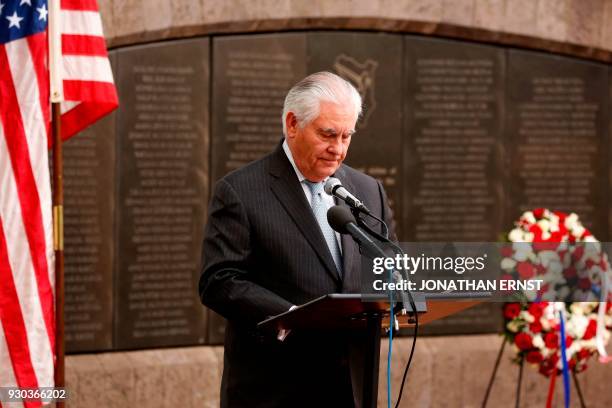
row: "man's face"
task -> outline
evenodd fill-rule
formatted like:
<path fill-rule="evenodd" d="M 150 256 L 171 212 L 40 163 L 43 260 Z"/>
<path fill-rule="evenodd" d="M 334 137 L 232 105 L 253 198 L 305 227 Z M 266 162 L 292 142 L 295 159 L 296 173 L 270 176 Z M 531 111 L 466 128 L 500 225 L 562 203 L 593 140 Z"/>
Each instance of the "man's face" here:
<path fill-rule="evenodd" d="M 290 148 L 297 167 L 308 180 L 315 182 L 321 181 L 333 174 L 345 159 L 357 119 L 355 112 L 352 108 L 328 102 L 320 102 L 320 115 L 309 124 L 302 128 L 299 127 L 295 115 L 291 112 L 286 116 L 287 142 Z"/>

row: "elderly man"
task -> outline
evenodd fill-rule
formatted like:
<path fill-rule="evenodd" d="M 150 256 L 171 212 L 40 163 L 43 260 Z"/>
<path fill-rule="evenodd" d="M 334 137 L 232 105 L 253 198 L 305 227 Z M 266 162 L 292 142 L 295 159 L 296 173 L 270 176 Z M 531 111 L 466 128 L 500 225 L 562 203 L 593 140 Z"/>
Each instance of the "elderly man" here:
<path fill-rule="evenodd" d="M 358 405 L 361 392 L 358 358 L 350 358 L 360 337 L 357 333 L 340 332 L 293 331 L 284 341 L 255 331 L 257 322 L 328 293 L 358 293 L 360 289 L 359 249 L 350 238 L 333 233 L 325 217 L 327 209 L 334 205 L 334 199 L 323 191 L 324 182 L 332 175 L 358 196 L 374 214 L 390 222 L 391 216 L 382 186 L 376 180 L 343 164 L 361 111 L 361 97 L 352 85 L 334 74 L 322 71 L 307 77 L 294 86 L 286 96 L 282 117 L 285 139 L 271 154 L 227 175 L 217 183 L 210 206 L 203 247 L 203 263 L 199 289 L 202 302 L 227 319 L 221 401 L 222 407 L 348 407 Z"/>

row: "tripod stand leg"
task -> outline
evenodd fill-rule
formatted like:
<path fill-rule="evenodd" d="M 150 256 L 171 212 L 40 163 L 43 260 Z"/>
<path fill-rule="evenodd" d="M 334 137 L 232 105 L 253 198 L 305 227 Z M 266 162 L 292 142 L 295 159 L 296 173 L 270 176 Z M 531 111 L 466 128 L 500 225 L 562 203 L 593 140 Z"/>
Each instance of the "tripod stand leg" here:
<path fill-rule="evenodd" d="M 502 343 L 495 362 L 494 368 L 489 381 L 483 401 L 481 407 L 484 408 L 486 407 L 488 400 L 499 366 L 500 361 L 506 344 L 506 338 L 502 338 Z"/>

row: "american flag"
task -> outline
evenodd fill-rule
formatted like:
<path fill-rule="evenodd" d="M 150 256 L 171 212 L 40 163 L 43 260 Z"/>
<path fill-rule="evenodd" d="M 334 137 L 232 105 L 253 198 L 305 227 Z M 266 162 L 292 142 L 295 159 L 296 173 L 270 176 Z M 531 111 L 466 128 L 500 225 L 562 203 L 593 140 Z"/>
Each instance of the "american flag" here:
<path fill-rule="evenodd" d="M 49 16 L 48 0 L 0 0 L 0 386 L 40 387 L 53 385 L 55 340 L 54 329 L 54 291 L 52 209 L 48 157 L 50 111 L 47 31 Z M 96 0 L 61 0 L 60 25 L 62 36 L 62 60 L 60 66 L 63 78 L 64 98 L 62 105 L 62 136 L 66 139 L 117 107 L 117 98 L 107 54 Z M 39 403 L 26 403 L 28 407 Z"/>

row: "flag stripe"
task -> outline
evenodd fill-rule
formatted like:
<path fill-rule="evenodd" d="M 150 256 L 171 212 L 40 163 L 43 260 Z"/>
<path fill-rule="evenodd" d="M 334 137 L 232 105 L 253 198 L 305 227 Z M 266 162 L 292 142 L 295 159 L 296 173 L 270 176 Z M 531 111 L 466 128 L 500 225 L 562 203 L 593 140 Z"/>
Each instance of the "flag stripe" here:
<path fill-rule="evenodd" d="M 3 329 L 0 323 L 0 367 L 5 367 L 6 369 L 0 370 L 0 386 L 13 387 L 19 386 L 17 385 L 13 370 L 9 368 L 12 367 L 12 361 L 10 356 Z M 10 405 L 11 408 L 19 408 L 23 407 L 23 404 L 17 402 Z M 0 408 L 2 405 L 0 402 Z M 9 406 L 7 403 L 7 408 Z"/>
<path fill-rule="evenodd" d="M 20 206 L 18 194 L 5 137 L 3 127 L 0 125 L 0 185 L 3 193 L 0 202 L 0 222 L 2 222 L 6 237 L 3 250 L 7 253 L 8 259 L 2 267 L 11 274 L 8 280 L 4 274 L 0 277 L 1 286 L 7 284 L 6 289 L 14 287 L 17 297 L 14 298 L 0 292 L 0 298 L 9 302 L 16 309 L 8 314 L 0 314 L 0 320 L 11 327 L 20 326 L 19 321 L 25 322 L 25 340 L 22 336 L 20 344 L 23 349 L 28 351 L 34 360 L 27 362 L 33 366 L 37 381 L 39 386 L 53 386 L 53 355 L 49 337 L 42 311 L 37 283 Z M 19 354 L 14 355 L 10 357 L 17 359 L 16 363 L 24 364 Z M 11 352 L 15 350 L 12 346 Z"/>
<path fill-rule="evenodd" d="M 96 81 L 112 83 L 113 81 L 113 76 L 109 60 L 105 57 L 87 56 L 63 56 L 64 80 Z"/>
<path fill-rule="evenodd" d="M 42 228 L 33 232 L 34 236 L 40 239 L 41 246 L 35 247 L 31 250 L 40 258 L 40 272 L 45 271 L 47 274 L 46 281 L 44 275 L 39 278 L 39 292 L 52 291 L 52 283 L 54 279 L 53 269 L 49 266 L 53 263 L 52 238 L 51 195 L 47 148 L 48 144 L 48 127 L 40 104 L 31 102 L 40 100 L 39 89 L 49 83 L 43 78 L 43 84 L 39 84 L 35 66 L 30 51 L 29 42 L 23 39 L 6 44 L 6 50 L 11 71 L 24 132 L 27 145 L 24 147 L 22 159 L 27 158 L 25 154 L 29 153 L 29 162 L 22 163 L 30 166 L 34 177 L 36 189 L 34 191 L 38 193 L 39 203 L 38 208 L 31 209 L 36 212 L 32 215 L 40 215 L 42 220 Z M 46 307 L 50 308 L 49 316 L 45 316 L 46 320 L 52 322 L 53 318 L 52 299 L 52 292 L 49 299 L 41 298 L 43 309 L 47 315 Z M 30 220 L 30 215 L 24 212 L 25 220 Z M 23 180 L 30 188 L 29 180 Z M 14 141 L 20 140 L 14 134 Z M 44 235 L 39 235 L 40 231 Z"/>
<path fill-rule="evenodd" d="M 22 388 L 29 387 L 37 387 L 38 384 L 31 360 L 30 352 L 27 346 L 28 342 L 25 324 L 19 305 L 19 300 L 10 267 L 5 237 L 2 222 L 0 222 L 0 279 L 3 283 L 0 286 L 0 319 L 8 348 L 10 353 L 17 384 Z"/>
<path fill-rule="evenodd" d="M 99 15 L 97 12 L 89 11 L 82 11 L 62 10 L 60 14 L 61 22 L 61 30 L 62 34 L 89 35 L 104 37 L 103 32 L 102 23 Z"/>
<path fill-rule="evenodd" d="M 0 100 L 0 119 L 6 129 L 8 123 L 10 133 L 5 139 L 16 186 L 31 258 L 38 288 L 39 301 L 42 306 L 43 316 L 47 330 L 51 350 L 54 350 L 53 299 L 53 294 L 49 277 L 47 261 L 47 249 L 45 245 L 45 234 L 41 212 L 41 205 L 32 168 L 23 122 L 19 112 L 20 108 L 10 70 L 6 50 L 0 46 L 0 78 L 5 78 L 0 83 L 0 94 L 4 96 Z"/>
<path fill-rule="evenodd" d="M 44 125 L 47 136 L 49 140 L 48 146 L 51 141 L 49 137 L 50 110 L 49 95 L 49 80 L 48 71 L 46 70 L 47 48 L 47 37 L 45 32 L 28 37 L 28 44 L 33 62 L 33 67 L 37 78 L 39 94 L 40 106 L 44 119 Z"/>
<path fill-rule="evenodd" d="M 107 57 L 106 43 L 103 37 L 87 35 L 62 35 L 62 53 L 65 55 L 83 55 Z"/>
<path fill-rule="evenodd" d="M 72 101 L 80 100 L 85 102 L 92 101 L 100 101 L 99 104 L 106 105 L 113 104 L 116 108 L 117 100 L 116 91 L 113 84 L 93 81 L 74 81 L 66 80 L 64 83 L 64 91 L 67 100 Z M 90 107 L 95 108 L 95 104 L 88 104 Z"/>
<path fill-rule="evenodd" d="M 61 9 L 81 10 L 98 11 L 98 5 L 96 0 L 61 0 Z"/>
<path fill-rule="evenodd" d="M 100 103 L 96 104 L 92 103 L 82 103 L 61 116 L 66 119 L 64 125 L 62 128 L 62 138 L 65 140 L 94 121 L 106 115 L 116 108 L 116 104 L 110 104 L 108 103 L 104 104 Z"/>

